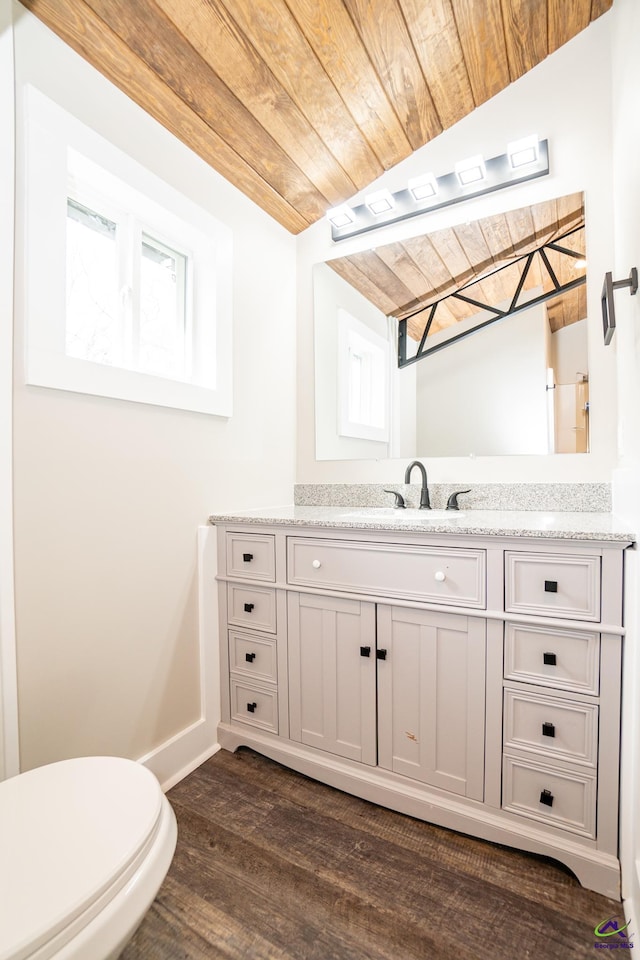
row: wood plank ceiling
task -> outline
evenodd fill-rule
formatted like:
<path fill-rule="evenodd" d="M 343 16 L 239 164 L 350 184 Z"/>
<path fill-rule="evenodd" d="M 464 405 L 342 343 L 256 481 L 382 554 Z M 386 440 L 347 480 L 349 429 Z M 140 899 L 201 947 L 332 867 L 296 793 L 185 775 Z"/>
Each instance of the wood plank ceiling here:
<path fill-rule="evenodd" d="M 613 0 L 120 0 L 21 0 L 24 5 L 145 110 L 290 231 L 296 234 L 322 217 L 328 208 L 344 201 L 544 59 L 611 7 Z"/>
<path fill-rule="evenodd" d="M 420 340 L 429 312 L 417 310 L 440 300 L 430 335 L 477 313 L 479 308 L 457 299 L 446 299 L 455 291 L 473 282 L 467 296 L 496 306 L 512 299 L 525 266 L 523 256 L 573 231 L 560 245 L 585 257 L 584 198 L 582 192 L 512 211 L 328 261 L 327 265 L 385 314 L 400 320 L 411 317 L 406 328 L 413 339 Z M 552 332 L 586 317 L 586 288 L 584 284 L 547 302 L 547 313 Z M 586 275 L 586 267 L 571 257 L 548 250 L 549 262 L 560 284 L 566 284 Z M 546 292 L 555 288 L 548 272 L 536 256 L 522 286 L 525 292 L 540 287 Z"/>

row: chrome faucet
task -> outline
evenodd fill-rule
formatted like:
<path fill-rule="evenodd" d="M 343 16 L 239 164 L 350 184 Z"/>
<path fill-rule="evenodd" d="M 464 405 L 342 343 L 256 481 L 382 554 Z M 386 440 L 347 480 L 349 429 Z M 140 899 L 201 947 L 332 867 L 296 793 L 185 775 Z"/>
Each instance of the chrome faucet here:
<path fill-rule="evenodd" d="M 410 476 L 414 467 L 418 467 L 421 474 L 422 485 L 421 490 L 420 505 L 420 509 L 431 509 L 427 478 L 427 474 L 424 465 L 420 462 L 416 460 L 411 463 L 406 469 L 404 481 L 405 484 L 410 484 Z"/>

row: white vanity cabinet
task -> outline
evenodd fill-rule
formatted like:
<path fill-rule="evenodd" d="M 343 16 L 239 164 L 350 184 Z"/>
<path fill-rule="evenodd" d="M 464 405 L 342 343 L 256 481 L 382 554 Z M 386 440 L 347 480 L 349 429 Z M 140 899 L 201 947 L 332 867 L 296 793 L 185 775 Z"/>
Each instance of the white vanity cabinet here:
<path fill-rule="evenodd" d="M 551 856 L 568 865 L 586 887 L 619 898 L 618 802 L 623 566 L 625 541 L 506 537 L 364 529 L 248 524 L 218 521 L 218 569 L 222 668 L 222 717 L 218 739 L 227 750 L 246 745 L 312 777 L 393 809 L 472 835 Z"/>
<path fill-rule="evenodd" d="M 378 608 L 378 653 L 385 654 L 378 664 L 378 762 L 380 767 L 468 798 L 482 801 L 484 794 L 485 686 L 485 620 L 457 614 L 436 612 L 382 604 Z"/>

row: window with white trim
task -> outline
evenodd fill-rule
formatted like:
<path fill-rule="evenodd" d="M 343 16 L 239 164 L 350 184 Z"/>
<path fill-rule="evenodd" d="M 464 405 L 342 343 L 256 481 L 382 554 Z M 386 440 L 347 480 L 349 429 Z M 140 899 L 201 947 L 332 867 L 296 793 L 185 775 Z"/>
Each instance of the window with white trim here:
<path fill-rule="evenodd" d="M 30 87 L 27 102 L 27 168 L 26 191 L 27 255 L 25 265 L 27 320 L 26 378 L 28 383 L 227 416 L 231 413 L 231 232 L 202 208 Z"/>
<path fill-rule="evenodd" d="M 338 308 L 338 394 L 339 434 L 348 437 L 386 442 L 389 438 L 389 343 L 369 327 L 354 317 L 346 310 Z"/>

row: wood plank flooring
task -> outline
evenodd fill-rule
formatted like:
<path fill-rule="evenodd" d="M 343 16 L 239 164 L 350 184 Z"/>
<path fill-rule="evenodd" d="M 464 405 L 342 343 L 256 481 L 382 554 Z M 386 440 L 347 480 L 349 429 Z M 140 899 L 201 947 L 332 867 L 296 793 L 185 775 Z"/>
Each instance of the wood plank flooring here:
<path fill-rule="evenodd" d="M 150 911 L 123 954 L 122 960 L 409 960 L 517 960 L 576 960 L 594 956 L 594 925 L 621 911 L 621 905 L 582 888 L 565 868 L 548 860 L 480 841 L 391 812 L 317 783 L 243 748 L 236 753 L 219 752 L 168 793 L 178 821 L 178 845 L 170 871 Z"/>

